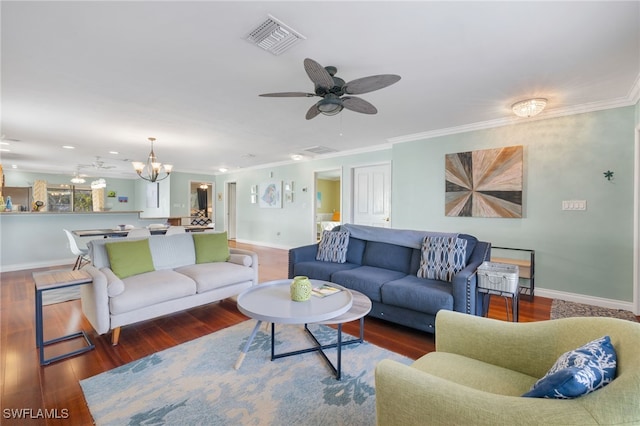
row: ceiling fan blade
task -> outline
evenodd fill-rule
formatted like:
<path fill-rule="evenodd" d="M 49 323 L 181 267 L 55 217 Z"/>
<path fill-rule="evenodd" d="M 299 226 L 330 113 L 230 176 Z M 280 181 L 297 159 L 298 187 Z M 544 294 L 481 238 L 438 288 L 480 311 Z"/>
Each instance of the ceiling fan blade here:
<path fill-rule="evenodd" d="M 351 81 L 345 84 L 345 93 L 352 94 L 362 94 L 381 89 L 391 85 L 399 81 L 401 77 L 397 75 L 387 74 L 382 75 L 376 75 L 362 78 Z"/>
<path fill-rule="evenodd" d="M 302 92 L 281 92 L 279 93 L 271 93 L 261 94 L 258 96 L 265 97 L 311 97 L 316 96 L 315 94 Z"/>
<path fill-rule="evenodd" d="M 307 112 L 305 117 L 308 120 L 312 119 L 319 115 L 322 112 L 318 109 L 317 104 L 314 104 Z"/>
<path fill-rule="evenodd" d="M 312 82 L 321 87 L 325 89 L 330 89 L 334 86 L 334 82 L 333 78 L 327 71 L 324 67 L 312 59 L 306 58 L 304 61 L 304 68 Z"/>
<path fill-rule="evenodd" d="M 356 97 L 341 97 L 343 107 L 350 110 L 361 113 L 368 114 L 376 114 L 377 110 L 375 106 L 368 102 L 363 99 Z"/>

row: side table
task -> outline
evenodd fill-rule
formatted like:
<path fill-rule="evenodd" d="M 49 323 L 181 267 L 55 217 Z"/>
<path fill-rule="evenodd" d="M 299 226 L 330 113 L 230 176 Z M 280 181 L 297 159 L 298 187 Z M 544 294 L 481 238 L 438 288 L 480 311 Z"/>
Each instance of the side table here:
<path fill-rule="evenodd" d="M 56 271 L 32 273 L 35 284 L 35 308 L 36 344 L 39 351 L 40 365 L 47 365 L 53 362 L 86 352 L 95 348 L 95 346 L 84 331 L 80 331 L 64 336 L 44 341 L 43 332 L 43 310 L 42 295 L 45 291 L 75 286 L 88 284 L 92 283 L 92 278 L 87 272 L 80 270 L 72 271 Z M 81 348 L 67 353 L 55 356 L 51 358 L 45 358 L 44 350 L 45 346 L 73 339 L 83 337 L 87 345 Z"/>

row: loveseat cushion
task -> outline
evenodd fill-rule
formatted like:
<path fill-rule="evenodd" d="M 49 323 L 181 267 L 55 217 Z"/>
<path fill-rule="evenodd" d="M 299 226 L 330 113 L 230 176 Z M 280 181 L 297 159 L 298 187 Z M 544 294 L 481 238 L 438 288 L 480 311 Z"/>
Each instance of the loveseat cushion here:
<path fill-rule="evenodd" d="M 216 233 L 212 232 L 207 232 L 205 233 L 197 233 L 193 235 L 193 239 L 195 248 L 196 264 L 199 264 L 213 262 L 225 262 L 229 260 L 230 254 L 228 244 L 227 232 Z"/>
<path fill-rule="evenodd" d="M 430 314 L 435 315 L 440 309 L 453 310 L 454 299 L 452 292 L 452 287 L 450 283 L 437 280 L 425 279 L 410 275 L 408 275 L 397 280 L 386 282 L 381 289 L 381 300 L 384 304 L 396 306 Z"/>
<path fill-rule="evenodd" d="M 148 239 L 127 241 L 113 242 L 105 244 L 106 249 L 111 269 L 118 278 L 123 279 L 133 275 L 154 271 L 154 267 Z"/>
<path fill-rule="evenodd" d="M 335 283 L 360 292 L 364 294 L 373 301 L 377 302 L 381 302 L 381 287 L 387 282 L 395 280 L 407 275 L 401 272 L 370 266 L 363 266 L 352 269 L 339 271 L 332 274 L 331 281 Z"/>
<path fill-rule="evenodd" d="M 416 369 L 464 386 L 490 393 L 509 396 L 519 396 L 536 382 L 536 378 L 522 373 L 457 354 L 436 351 L 428 353 L 414 362 L 411 366 Z"/>
<path fill-rule="evenodd" d="M 459 238 L 456 236 L 426 236 L 422 246 L 422 261 L 416 276 L 421 278 L 434 279 L 445 281 L 452 281 L 453 277 L 466 266 L 466 254 L 467 240 Z"/>
<path fill-rule="evenodd" d="M 349 231 L 331 231 L 323 230 L 321 238 L 317 251 L 316 260 L 320 261 L 340 263 L 346 263 L 346 258 L 347 250 L 349 242 Z"/>
<path fill-rule="evenodd" d="M 184 275 L 171 270 L 159 270 L 131 276 L 123 280 L 125 287 L 124 291 L 120 295 L 109 298 L 110 310 L 112 315 L 125 313 L 163 302 L 178 299 L 196 294 L 196 283 L 190 278 Z"/>
<path fill-rule="evenodd" d="M 233 263 L 227 262 L 212 262 L 186 266 L 176 269 L 175 271 L 186 276 L 195 281 L 197 293 L 201 293 L 226 286 L 252 280 L 254 277 L 254 271 L 250 268 Z"/>
<path fill-rule="evenodd" d="M 352 269 L 360 267 L 360 264 L 348 263 L 337 263 L 318 261 L 306 261 L 293 264 L 293 276 L 307 276 L 314 279 L 330 281 L 332 276 L 335 272 Z"/>

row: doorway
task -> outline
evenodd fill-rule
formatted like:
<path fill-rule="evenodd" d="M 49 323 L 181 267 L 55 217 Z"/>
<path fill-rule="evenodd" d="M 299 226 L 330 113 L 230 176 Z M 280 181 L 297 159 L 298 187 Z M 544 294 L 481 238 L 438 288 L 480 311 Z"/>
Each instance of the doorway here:
<path fill-rule="evenodd" d="M 193 181 L 189 181 L 189 214 L 188 223 L 182 223 L 190 225 L 212 226 L 215 217 L 215 213 L 213 209 L 214 204 L 213 201 L 214 186 L 213 182 Z"/>
<path fill-rule="evenodd" d="M 342 223 L 342 218 L 341 214 L 342 210 L 342 168 L 314 172 L 314 208 L 313 235 L 314 241 L 318 241 L 323 230 L 330 230 Z"/>

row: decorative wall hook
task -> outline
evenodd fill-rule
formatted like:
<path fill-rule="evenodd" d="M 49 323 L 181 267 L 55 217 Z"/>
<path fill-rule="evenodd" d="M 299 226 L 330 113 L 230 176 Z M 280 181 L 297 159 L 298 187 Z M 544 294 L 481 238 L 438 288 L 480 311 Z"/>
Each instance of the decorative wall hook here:
<path fill-rule="evenodd" d="M 610 181 L 614 179 L 614 172 L 607 170 L 607 171 L 603 173 L 605 177 L 608 181 Z"/>

